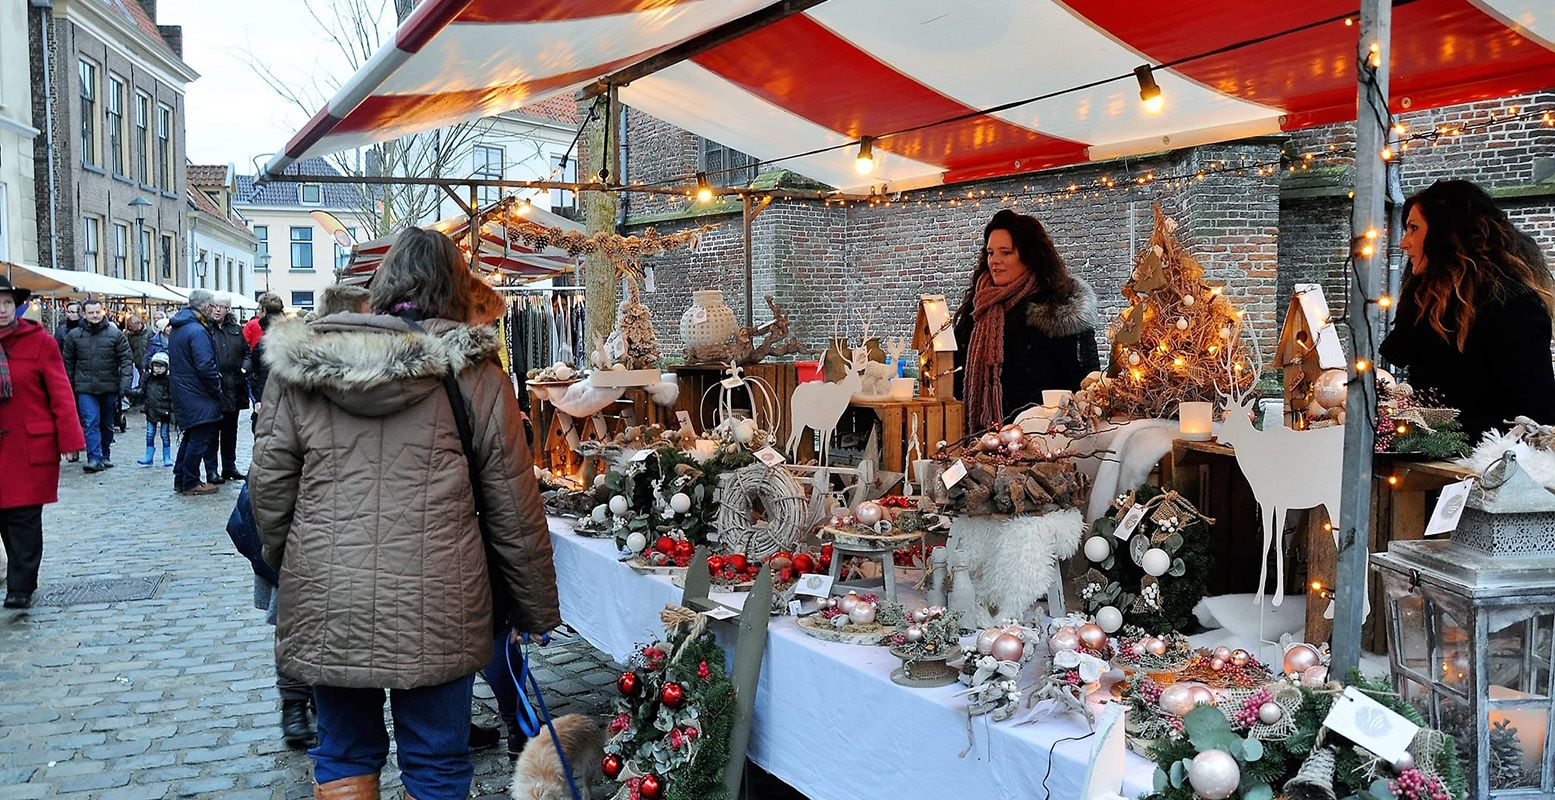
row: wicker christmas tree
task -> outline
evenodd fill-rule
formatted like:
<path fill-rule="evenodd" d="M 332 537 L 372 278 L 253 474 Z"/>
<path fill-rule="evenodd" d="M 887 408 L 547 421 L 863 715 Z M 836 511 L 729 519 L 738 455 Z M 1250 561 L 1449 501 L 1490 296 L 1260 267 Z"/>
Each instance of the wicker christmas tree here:
<path fill-rule="evenodd" d="M 1243 313 L 1222 296 L 1222 286 L 1205 281 L 1203 267 L 1185 250 L 1174 235 L 1176 224 L 1155 207 L 1155 225 L 1148 245 L 1137 259 L 1132 277 L 1121 290 L 1129 304 L 1108 328 L 1113 345 L 1108 376 L 1087 386 L 1083 398 L 1111 415 L 1141 418 L 1163 418 L 1173 416 L 1182 401 L 1209 401 L 1221 404 L 1221 393 L 1250 386 L 1256 369 L 1248 359 L 1241 338 Z"/>
<path fill-rule="evenodd" d="M 619 304 L 615 329 L 605 343 L 606 361 L 610 363 L 624 363 L 627 369 L 649 369 L 655 367 L 660 358 L 658 343 L 652 324 L 651 310 L 641 302 L 639 283 L 635 277 L 628 273 L 628 297 Z"/>

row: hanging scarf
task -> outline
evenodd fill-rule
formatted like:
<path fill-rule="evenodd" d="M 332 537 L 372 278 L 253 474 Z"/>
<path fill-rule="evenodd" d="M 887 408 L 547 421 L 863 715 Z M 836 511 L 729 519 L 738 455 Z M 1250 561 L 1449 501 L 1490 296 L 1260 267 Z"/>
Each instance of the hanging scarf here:
<path fill-rule="evenodd" d="M 13 381 L 5 348 L 4 341 L 9 338 L 20 329 L 19 321 L 14 321 L 10 326 L 0 327 L 0 400 L 9 400 L 13 393 Z"/>
<path fill-rule="evenodd" d="M 966 416 L 969 433 L 1000 424 L 1004 418 L 1002 388 L 1002 365 L 1004 360 L 1005 316 L 1016 304 L 1034 291 L 1037 285 L 1037 277 L 1028 271 L 1015 281 L 1003 286 L 994 284 L 990 272 L 985 271 L 978 281 L 974 296 L 973 316 L 974 324 L 966 358 L 965 391 Z"/>

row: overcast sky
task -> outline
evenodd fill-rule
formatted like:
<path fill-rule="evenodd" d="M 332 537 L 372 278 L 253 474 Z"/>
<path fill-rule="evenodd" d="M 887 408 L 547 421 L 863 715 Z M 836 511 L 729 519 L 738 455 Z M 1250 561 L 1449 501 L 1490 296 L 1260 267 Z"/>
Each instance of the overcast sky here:
<path fill-rule="evenodd" d="M 257 76 L 247 60 L 250 51 L 291 82 L 303 85 L 314 79 L 341 82 L 352 72 L 338 49 L 310 19 L 304 0 L 268 0 L 264 3 L 199 0 L 160 0 L 158 6 L 159 23 L 184 26 L 184 60 L 202 76 L 187 87 L 187 148 L 191 162 L 203 164 L 235 164 L 239 173 L 253 173 L 255 156 L 277 152 L 317 108 L 306 113 L 283 100 Z"/>

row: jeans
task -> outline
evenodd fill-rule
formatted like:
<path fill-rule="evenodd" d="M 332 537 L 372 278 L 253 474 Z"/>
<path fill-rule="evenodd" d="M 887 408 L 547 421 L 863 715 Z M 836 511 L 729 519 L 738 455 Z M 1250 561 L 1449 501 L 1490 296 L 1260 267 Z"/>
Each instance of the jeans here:
<path fill-rule="evenodd" d="M 3 545 L 7 560 L 7 593 L 31 594 L 36 589 L 43 548 L 42 523 L 42 505 L 0 509 L 0 541 Z"/>
<path fill-rule="evenodd" d="M 214 446 L 204 459 L 206 473 L 209 478 L 224 477 L 236 473 L 236 446 L 239 411 L 224 412 L 222 419 L 217 423 L 219 431 L 219 445 L 220 467 L 218 471 L 218 449 Z"/>
<path fill-rule="evenodd" d="M 118 413 L 119 402 L 117 394 L 77 394 L 78 411 L 82 421 L 87 447 L 87 462 L 99 462 L 109 459 L 113 440 L 113 426 Z"/>
<path fill-rule="evenodd" d="M 420 800 L 466 800 L 474 777 L 468 742 L 473 675 L 432 686 L 388 691 L 398 750 L 397 759 L 406 793 Z M 378 774 L 386 763 L 390 743 L 383 719 L 384 689 L 317 686 L 314 690 L 317 708 L 318 745 L 308 752 L 315 762 L 315 781 L 320 784 L 355 776 Z"/>
<path fill-rule="evenodd" d="M 163 450 L 165 454 L 169 449 L 171 424 L 166 422 L 158 423 L 148 420 L 146 423 L 146 447 L 151 451 L 155 446 L 158 431 L 160 430 L 160 436 Z"/>
<path fill-rule="evenodd" d="M 201 484 L 200 467 L 207 453 L 215 450 L 218 433 L 218 423 L 214 422 L 187 428 L 183 433 L 175 462 L 174 473 L 174 490 L 183 490 L 193 488 Z"/>

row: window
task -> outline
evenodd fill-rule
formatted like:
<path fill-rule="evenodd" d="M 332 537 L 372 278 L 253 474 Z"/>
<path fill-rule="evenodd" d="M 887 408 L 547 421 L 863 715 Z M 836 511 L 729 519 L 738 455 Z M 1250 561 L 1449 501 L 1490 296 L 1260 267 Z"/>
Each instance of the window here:
<path fill-rule="evenodd" d="M 172 109 L 164 105 L 158 104 L 157 112 L 158 186 L 165 191 L 170 191 L 173 187 L 172 138 L 173 113 Z"/>
<path fill-rule="evenodd" d="M 576 218 L 577 213 L 576 204 L 576 195 L 572 191 L 560 189 L 551 189 L 550 194 L 550 210 L 554 213 L 571 218 Z M 569 159 L 565 168 L 559 168 L 563 155 L 554 155 L 550 157 L 551 174 L 554 180 L 565 182 L 572 182 L 576 180 L 576 159 Z"/>
<path fill-rule="evenodd" d="M 82 160 L 85 164 L 100 166 L 97 149 L 96 83 L 96 67 L 90 62 L 82 60 L 79 65 L 81 116 L 80 114 Z"/>
<path fill-rule="evenodd" d="M 135 178 L 142 184 L 148 184 L 150 179 L 149 166 L 149 160 L 151 147 L 150 134 L 150 101 L 149 97 L 137 93 L 135 99 L 135 157 L 136 165 Z"/>
<path fill-rule="evenodd" d="M 268 229 L 268 225 L 254 225 L 253 230 L 255 235 L 258 240 L 258 245 L 256 253 L 256 271 L 268 271 L 268 258 L 269 254 Z"/>
<path fill-rule="evenodd" d="M 172 267 L 172 258 L 174 238 L 171 234 L 163 234 L 161 238 L 160 260 L 161 268 L 161 278 L 170 280 L 174 278 Z"/>
<path fill-rule="evenodd" d="M 9 260 L 9 236 L 7 224 L 8 217 L 7 212 L 7 187 L 4 183 L 0 183 L 0 260 Z"/>
<path fill-rule="evenodd" d="M 290 270 L 310 270 L 314 269 L 312 240 L 314 231 L 311 227 L 293 226 L 290 230 L 290 251 L 291 259 Z"/>
<path fill-rule="evenodd" d="M 477 145 L 473 148 L 473 162 L 472 177 L 487 180 L 499 180 L 503 179 L 504 152 L 501 147 Z M 495 204 L 501 197 L 501 187 L 493 186 L 479 186 L 477 190 L 477 201 L 482 208 Z"/>
<path fill-rule="evenodd" d="M 84 258 L 82 266 L 86 271 L 101 273 L 100 244 L 101 220 L 93 217 L 84 217 L 83 252 Z"/>
<path fill-rule="evenodd" d="M 121 223 L 113 223 L 114 241 L 114 259 L 112 276 L 117 277 L 125 277 L 128 256 L 129 238 L 128 226 Z"/>
<path fill-rule="evenodd" d="M 314 292 L 310 291 L 291 291 L 291 305 L 296 308 L 303 310 L 313 310 L 314 304 Z"/>
<path fill-rule="evenodd" d="M 703 138 L 699 155 L 700 169 L 707 173 L 710 182 L 716 186 L 747 186 L 756 178 L 759 162 L 749 155 Z"/>
<path fill-rule="evenodd" d="M 246 266 L 243 261 L 237 262 L 238 292 L 240 294 L 246 293 Z"/>
<path fill-rule="evenodd" d="M 300 202 L 305 205 L 318 205 L 322 203 L 322 188 L 320 184 L 313 184 L 303 183 L 300 188 Z"/>
<path fill-rule="evenodd" d="M 153 232 L 142 227 L 139 238 L 140 258 L 137 279 L 144 281 L 151 281 L 151 271 L 150 267 Z"/>
<path fill-rule="evenodd" d="M 110 74 L 106 108 L 107 122 L 107 141 L 109 153 L 109 161 L 114 174 L 125 175 L 128 169 L 125 151 L 126 139 L 124 127 L 124 110 L 125 88 L 123 81 Z"/>
<path fill-rule="evenodd" d="M 334 246 L 335 252 L 335 268 L 337 271 L 345 268 L 348 264 L 350 260 L 352 252 L 352 246 L 348 245 L 343 245 L 337 240 Z M 350 241 L 356 241 L 358 229 L 354 227 L 350 227 L 346 229 Z"/>

